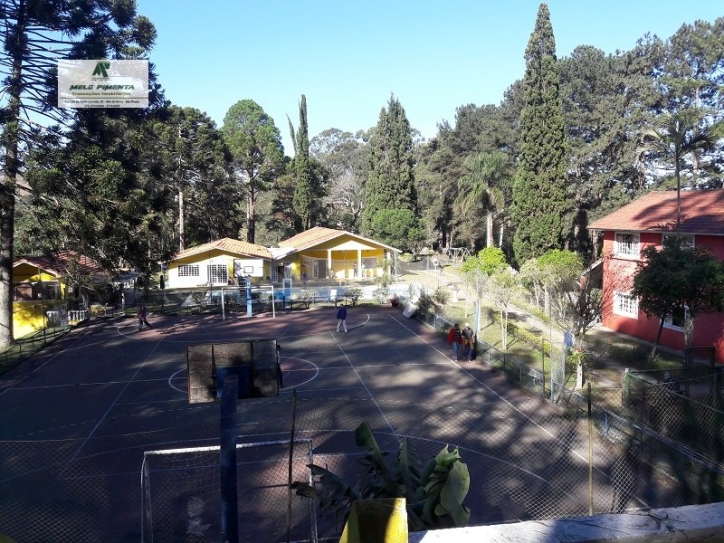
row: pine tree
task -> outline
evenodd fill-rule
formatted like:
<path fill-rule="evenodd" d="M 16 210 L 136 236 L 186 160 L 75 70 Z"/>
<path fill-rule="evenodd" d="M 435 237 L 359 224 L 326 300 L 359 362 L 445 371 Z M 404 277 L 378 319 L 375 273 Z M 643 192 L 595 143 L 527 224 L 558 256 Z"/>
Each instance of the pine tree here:
<path fill-rule="evenodd" d="M 26 121 L 30 113 L 60 117 L 56 108 L 56 80 L 53 74 L 59 58 L 95 59 L 107 57 L 118 58 L 141 58 L 144 51 L 152 46 L 157 33 L 148 19 L 135 13 L 135 2 L 110 2 L 95 0 L 69 0 L 65 2 L 5 1 L 0 3 L 3 23 L 0 29 L 0 39 L 5 54 L 0 57 L 0 71 L 5 84 L 0 106 L 4 128 L 0 142 L 2 158 L 2 177 L 0 181 L 0 347 L 9 344 L 12 339 L 12 270 L 14 255 L 14 222 L 18 178 L 23 172 L 24 150 L 33 146 L 28 137 L 34 132 Z"/>
<path fill-rule="evenodd" d="M 270 190 L 274 181 L 283 173 L 284 161 L 284 152 L 279 131 L 272 117 L 265 113 L 262 107 L 253 100 L 244 99 L 231 106 L 224 118 L 222 132 L 233 158 L 232 167 L 240 188 L 246 197 L 246 242 L 255 243 L 256 225 L 256 202 L 261 193 Z"/>
<path fill-rule="evenodd" d="M 411 130 L 404 109 L 398 100 L 393 95 L 389 100 L 387 109 L 382 108 L 378 123 L 373 131 L 369 145 L 369 158 L 370 170 L 366 184 L 361 230 L 364 235 L 372 236 L 375 234 L 373 226 L 375 213 L 382 210 L 407 209 L 417 214 L 417 197 L 414 183 L 413 168 L 414 162 L 413 158 Z"/>
<path fill-rule="evenodd" d="M 566 196 L 565 135 L 554 37 L 547 4 L 540 4 L 534 31 L 530 39 L 525 53 L 526 70 L 523 82 L 523 96 L 524 104 L 520 119 L 522 140 L 519 157 L 519 166 L 514 185 L 512 213 L 516 228 L 513 245 L 516 259 L 520 265 L 530 258 L 538 256 L 551 249 L 562 248 L 570 230 L 569 206 Z"/>

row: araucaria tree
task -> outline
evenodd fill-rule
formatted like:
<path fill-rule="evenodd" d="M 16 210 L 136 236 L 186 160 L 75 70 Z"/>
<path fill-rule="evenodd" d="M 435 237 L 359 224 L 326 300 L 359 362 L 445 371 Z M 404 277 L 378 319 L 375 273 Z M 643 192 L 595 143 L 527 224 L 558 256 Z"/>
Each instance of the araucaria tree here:
<path fill-rule="evenodd" d="M 154 42 L 157 33 L 149 20 L 135 13 L 135 2 L 111 2 L 96 0 L 71 0 L 64 2 L 42 2 L 18 0 L 1 0 L 2 21 L 0 36 L 4 53 L 0 58 L 0 69 L 3 79 L 3 90 L 0 107 L 3 129 L 0 141 L 0 159 L 2 163 L 2 178 L 0 182 L 0 347 L 12 342 L 12 268 L 14 256 L 14 226 L 18 179 L 24 172 L 24 154 L 30 146 L 30 138 L 33 133 L 27 120 L 31 114 L 58 116 L 59 110 L 55 108 L 57 85 L 54 73 L 59 58 L 91 59 L 108 58 L 139 58 Z"/>
<path fill-rule="evenodd" d="M 521 143 L 518 169 L 514 183 L 512 213 L 516 229 L 513 244 L 516 260 L 520 264 L 549 250 L 562 248 L 570 230 L 569 204 L 566 197 L 565 132 L 559 86 L 560 82 L 555 49 L 555 42 L 547 4 L 540 4 L 534 31 L 528 43 L 525 55 L 526 69 L 523 81 L 523 106 L 520 117 Z"/>
<path fill-rule="evenodd" d="M 237 102 L 229 109 L 224 119 L 222 130 L 227 145 L 232 155 L 232 168 L 242 193 L 246 198 L 246 237 L 248 242 L 254 243 L 256 230 L 256 202 L 260 193 L 269 190 L 277 177 L 282 173 L 284 153 L 279 130 L 270 116 L 253 100 L 248 99 Z"/>
<path fill-rule="evenodd" d="M 413 172 L 413 145 L 410 126 L 403 107 L 393 95 L 389 100 L 387 109 L 382 109 L 378 122 L 372 133 L 369 144 L 369 160 L 370 170 L 365 186 L 361 230 L 364 235 L 374 236 L 374 217 L 380 210 L 405 209 L 417 213 L 417 200 Z"/>

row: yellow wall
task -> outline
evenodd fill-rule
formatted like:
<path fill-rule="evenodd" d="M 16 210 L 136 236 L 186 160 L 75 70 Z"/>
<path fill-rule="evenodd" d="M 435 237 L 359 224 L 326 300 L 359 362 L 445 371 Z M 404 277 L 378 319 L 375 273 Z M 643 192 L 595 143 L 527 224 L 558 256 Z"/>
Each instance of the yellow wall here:
<path fill-rule="evenodd" d="M 57 308 L 61 305 L 64 312 L 64 302 L 60 300 L 50 300 L 48 301 L 39 301 L 13 302 L 13 337 L 17 339 L 33 332 L 41 330 L 45 327 L 46 320 L 45 311 Z"/>

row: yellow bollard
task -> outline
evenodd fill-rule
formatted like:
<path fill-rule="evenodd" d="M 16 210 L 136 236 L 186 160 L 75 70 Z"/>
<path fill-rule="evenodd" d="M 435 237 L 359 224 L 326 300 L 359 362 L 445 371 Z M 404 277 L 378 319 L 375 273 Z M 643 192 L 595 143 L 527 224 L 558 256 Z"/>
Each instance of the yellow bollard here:
<path fill-rule="evenodd" d="M 405 498 L 365 500 L 354 502 L 339 543 L 408 543 L 408 525 Z"/>

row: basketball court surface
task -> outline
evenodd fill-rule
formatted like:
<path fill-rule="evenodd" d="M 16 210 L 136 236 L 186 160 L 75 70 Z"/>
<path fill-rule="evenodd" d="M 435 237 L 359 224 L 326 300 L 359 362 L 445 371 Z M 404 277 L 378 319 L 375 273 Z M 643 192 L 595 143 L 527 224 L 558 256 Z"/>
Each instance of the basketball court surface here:
<path fill-rule="evenodd" d="M 242 541 L 286 541 L 287 447 L 294 414 L 296 446 L 293 478 L 303 480 L 311 452 L 315 463 L 354 477 L 359 450 L 354 443 L 354 429 L 363 422 L 369 423 L 382 447 L 394 455 L 401 439 L 407 438 L 422 461 L 434 456 L 446 445 L 458 448 L 471 473 L 471 488 L 465 503 L 472 510 L 471 525 L 524 519 L 588 514 L 588 441 L 577 433 L 577 422 L 566 420 L 557 408 L 509 385 L 504 379 L 479 362 L 453 362 L 444 337 L 391 307 L 349 307 L 346 332 L 336 332 L 335 307 L 325 307 L 264 317 L 223 319 L 218 315 L 149 315 L 152 328 L 138 331 L 135 318 L 97 321 L 79 328 L 0 378 L 0 410 L 3 422 L 0 434 L 0 531 L 20 541 L 218 541 L 218 528 L 210 495 L 218 490 L 218 473 L 212 465 L 219 438 L 219 403 L 189 404 L 185 349 L 191 345 L 269 338 L 279 341 L 284 382 L 279 397 L 239 401 L 236 422 L 238 444 L 272 444 L 270 449 L 239 450 L 239 471 L 252 485 L 239 490 Z M 199 451 L 179 458 L 173 469 L 159 463 L 151 473 L 150 490 L 140 482 L 146 451 L 183 450 Z M 611 506 L 606 460 L 602 457 L 597 513 Z M 307 540 L 308 500 L 293 498 L 303 520 L 295 520 L 294 540 Z M 334 537 L 334 522 L 319 521 L 320 539 Z M 210 468 L 203 477 L 206 496 L 198 497 L 199 470 Z M 273 505 L 263 505 L 266 491 L 277 492 Z M 269 466 L 274 455 L 281 457 L 281 468 Z M 161 516 L 176 517 L 163 527 Z M 636 505 L 646 505 L 645 496 Z"/>

